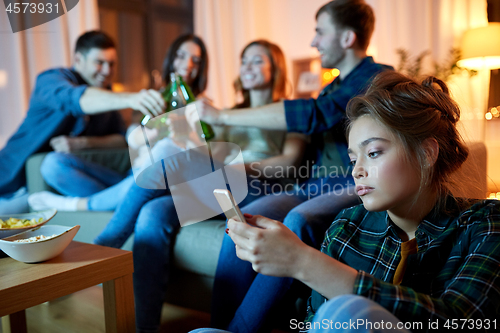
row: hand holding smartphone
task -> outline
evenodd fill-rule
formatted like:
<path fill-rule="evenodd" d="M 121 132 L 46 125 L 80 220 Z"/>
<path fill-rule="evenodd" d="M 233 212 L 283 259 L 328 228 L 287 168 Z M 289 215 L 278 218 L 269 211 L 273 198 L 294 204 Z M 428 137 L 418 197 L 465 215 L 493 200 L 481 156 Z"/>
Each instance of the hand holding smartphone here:
<path fill-rule="evenodd" d="M 246 223 L 246 221 L 238 206 L 235 202 L 231 192 L 225 189 L 215 189 L 213 193 L 222 209 L 228 219 L 234 219 Z"/>

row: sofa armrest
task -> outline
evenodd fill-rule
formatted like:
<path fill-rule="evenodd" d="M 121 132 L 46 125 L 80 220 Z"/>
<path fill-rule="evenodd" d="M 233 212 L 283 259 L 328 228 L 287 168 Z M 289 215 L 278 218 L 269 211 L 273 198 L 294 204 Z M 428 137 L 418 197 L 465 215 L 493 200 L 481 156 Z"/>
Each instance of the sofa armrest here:
<path fill-rule="evenodd" d="M 127 172 L 131 167 L 128 149 L 123 148 L 121 149 L 99 149 L 85 150 L 73 153 L 74 155 L 86 160 L 102 165 L 121 173 Z M 40 172 L 40 167 L 47 153 L 38 153 L 29 158 L 26 163 L 26 174 L 27 188 L 30 194 L 41 191 L 55 191 L 45 183 Z"/>

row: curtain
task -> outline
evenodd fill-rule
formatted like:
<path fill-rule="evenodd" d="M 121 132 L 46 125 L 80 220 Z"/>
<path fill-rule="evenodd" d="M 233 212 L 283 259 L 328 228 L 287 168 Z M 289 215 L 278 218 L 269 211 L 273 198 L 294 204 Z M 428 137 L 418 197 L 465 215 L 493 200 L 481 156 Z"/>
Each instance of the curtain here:
<path fill-rule="evenodd" d="M 99 28 L 99 22 L 97 0 L 79 1 L 75 7 L 65 14 L 47 23 L 16 33 L 12 33 L 6 11 L 1 8 L 0 13 L 0 144 L 0 149 L 4 146 L 9 137 L 15 132 L 23 120 L 27 111 L 30 94 L 34 86 L 36 77 L 40 72 L 53 67 L 68 67 L 72 65 L 72 57 L 75 43 L 79 35 L 86 31 Z M 0 8 L 4 5 L 2 0 Z"/>
<path fill-rule="evenodd" d="M 393 51 L 399 48 L 406 49 L 414 58 L 424 51 L 429 51 L 423 62 L 422 74 L 433 73 L 434 61 L 441 65 L 449 62 L 451 48 L 459 48 L 462 35 L 466 30 L 487 25 L 487 0 L 405 0 L 401 1 L 387 0 L 366 0 L 374 9 L 376 16 L 377 24 L 370 46 L 369 51 L 377 60 L 391 64 L 397 68 L 399 61 L 398 54 Z M 484 115 L 487 108 L 486 98 L 488 93 L 490 71 L 479 71 L 477 75 L 470 77 L 465 73 L 450 76 L 447 81 L 454 99 L 459 103 L 462 112 L 460 129 L 465 141 L 483 141 L 485 120 Z"/>
<path fill-rule="evenodd" d="M 317 56 L 317 51 L 309 46 L 314 36 L 316 11 L 328 1 L 320 0 L 194 0 L 195 32 L 206 42 L 210 60 L 207 95 L 220 107 L 231 107 L 234 103 L 234 93 L 232 82 L 237 77 L 239 69 L 239 56 L 243 47 L 252 40 L 259 38 L 266 38 L 280 46 L 287 57 L 289 74 L 293 74 L 291 70 L 292 60 Z M 441 64 L 447 61 L 452 47 L 459 47 L 462 34 L 467 29 L 487 25 L 487 0 L 365 0 L 374 10 L 376 18 L 376 26 L 368 52 L 378 62 L 398 66 L 399 58 L 396 50 L 402 48 L 415 57 L 424 51 L 431 52 L 424 58 L 422 74 L 433 69 L 433 60 Z M 449 81 L 453 94 L 463 109 L 463 122 L 468 134 L 464 136 L 470 140 L 478 140 L 482 139 L 483 115 L 486 109 L 483 85 L 484 77 L 490 72 L 471 77 L 452 77 Z"/>

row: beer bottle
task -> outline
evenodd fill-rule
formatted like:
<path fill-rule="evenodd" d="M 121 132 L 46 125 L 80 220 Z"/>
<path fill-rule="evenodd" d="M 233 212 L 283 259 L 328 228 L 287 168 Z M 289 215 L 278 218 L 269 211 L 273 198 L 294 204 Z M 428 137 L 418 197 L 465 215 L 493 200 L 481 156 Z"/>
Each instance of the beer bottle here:
<path fill-rule="evenodd" d="M 172 72 L 170 75 L 170 83 L 164 91 L 163 89 L 162 95 L 166 103 L 166 112 L 168 112 L 185 106 L 190 103 L 195 101 L 195 97 L 188 85 L 184 83 L 182 77 Z M 202 131 L 199 135 L 207 141 L 212 139 L 215 135 L 211 126 L 203 121 L 200 121 Z M 144 125 L 148 122 L 151 117 L 146 114 L 141 122 L 142 125 Z M 164 123 L 167 117 L 161 117 L 160 121 Z"/>

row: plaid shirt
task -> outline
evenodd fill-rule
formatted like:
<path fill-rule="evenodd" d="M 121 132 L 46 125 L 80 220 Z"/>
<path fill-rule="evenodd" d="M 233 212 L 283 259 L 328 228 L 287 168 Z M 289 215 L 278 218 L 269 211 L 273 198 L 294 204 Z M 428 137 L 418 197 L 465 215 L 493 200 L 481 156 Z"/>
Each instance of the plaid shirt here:
<path fill-rule="evenodd" d="M 361 205 L 347 209 L 340 213 L 327 232 L 322 247 L 322 252 L 358 270 L 353 293 L 366 297 L 376 302 L 391 312 L 403 322 L 422 322 L 424 331 L 428 329 L 428 323 L 438 320 L 441 330 L 447 319 L 469 319 L 492 320 L 500 318 L 500 202 L 495 200 L 486 200 L 476 203 L 461 213 L 456 202 L 450 197 L 446 205 L 447 211 L 458 212 L 450 215 L 442 213 L 437 216 L 431 212 L 419 225 L 415 234 L 418 245 L 418 253 L 409 256 L 406 271 L 401 285 L 395 285 L 391 283 L 401 256 L 401 240 L 386 212 L 369 212 Z M 312 320 L 314 314 L 326 299 L 314 290 L 308 302 L 308 321 Z M 474 331 L 481 331 L 476 325 Z"/>

